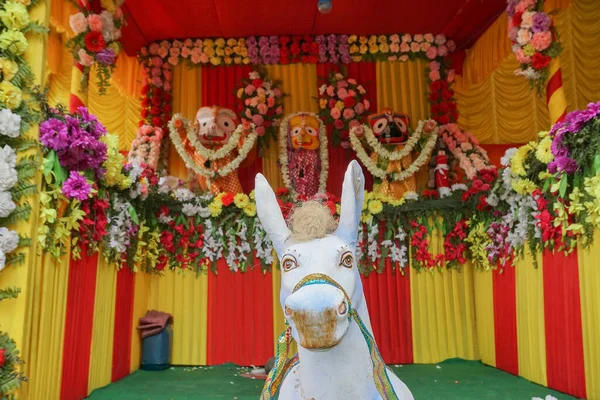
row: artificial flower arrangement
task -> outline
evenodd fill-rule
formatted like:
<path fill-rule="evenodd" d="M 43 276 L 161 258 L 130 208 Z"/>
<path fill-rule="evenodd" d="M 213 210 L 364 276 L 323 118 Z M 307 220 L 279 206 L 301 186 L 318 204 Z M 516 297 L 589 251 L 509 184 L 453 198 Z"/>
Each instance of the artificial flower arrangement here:
<path fill-rule="evenodd" d="M 139 128 L 133 141 L 128 156 L 129 163 L 136 161 L 141 164 L 145 164 L 154 170 L 158 168 L 161 151 L 161 142 L 164 135 L 162 129 L 158 127 L 153 127 L 148 125 L 144 125 Z"/>
<path fill-rule="evenodd" d="M 521 67 L 514 73 L 523 76 L 528 80 L 531 87 L 537 90 L 541 94 L 545 86 L 551 60 L 559 56 L 562 50 L 557 31 L 548 13 L 544 12 L 544 0 L 509 0 L 507 7 L 509 37 L 513 44 L 512 49 Z"/>
<path fill-rule="evenodd" d="M 327 83 L 322 84 L 319 88 L 319 116 L 325 123 L 332 127 L 332 142 L 334 146 L 342 145 L 345 149 L 349 147 L 349 131 L 353 128 L 358 126 L 366 119 L 370 107 L 370 103 L 366 96 L 366 89 L 353 78 L 348 78 L 343 70 L 339 72 L 331 72 L 326 80 Z"/>
<path fill-rule="evenodd" d="M 238 111 L 239 109 L 239 117 L 242 122 L 253 123 L 258 137 L 258 143 L 259 155 L 262 157 L 264 150 L 268 149 L 270 141 L 276 139 L 279 125 L 283 116 L 283 97 L 285 96 L 281 89 L 279 81 L 274 81 L 269 78 L 264 70 L 256 70 L 249 73 L 249 79 L 244 79 L 241 86 L 237 90 L 236 95 L 239 100 Z"/>
<path fill-rule="evenodd" d="M 83 6 L 78 1 L 71 1 L 79 11 L 69 17 L 70 26 L 75 35 L 66 44 L 72 51 L 73 57 L 83 68 L 83 75 L 81 80 L 82 90 L 86 89 L 89 76 L 92 66 L 95 66 L 100 94 L 104 94 L 110 83 L 109 81 L 116 62 L 117 57 L 122 48 L 121 40 L 121 29 L 124 23 L 124 17 L 121 6 L 125 0 L 90 0 Z"/>
<path fill-rule="evenodd" d="M 457 160 L 460 167 L 464 172 L 468 180 L 474 179 L 480 171 L 491 168 L 487 153 L 479 144 L 478 140 L 470 133 L 460 128 L 457 124 L 453 123 L 439 126 L 438 135 L 445 148 L 447 148 L 452 156 Z"/>

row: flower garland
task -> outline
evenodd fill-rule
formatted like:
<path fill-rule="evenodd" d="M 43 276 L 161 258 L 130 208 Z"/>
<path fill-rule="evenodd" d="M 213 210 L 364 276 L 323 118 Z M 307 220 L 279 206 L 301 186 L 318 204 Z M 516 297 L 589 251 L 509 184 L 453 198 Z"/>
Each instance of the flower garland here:
<path fill-rule="evenodd" d="M 241 123 L 235 130 L 227 144 L 216 150 L 208 149 L 201 144 L 197 138 L 196 134 L 190 129 L 191 125 L 189 121 L 183 118 L 180 114 L 176 114 L 169 124 L 170 136 L 172 142 L 188 168 L 200 175 L 210 179 L 214 178 L 217 175 L 223 177 L 228 175 L 239 168 L 240 164 L 245 160 L 257 140 L 257 135 L 253 126 L 250 134 L 245 137 L 243 145 L 238 150 L 238 155 L 223 167 L 217 171 L 212 171 L 196 164 L 192 157 L 186 152 L 178 132 L 179 128 L 183 127 L 187 133 L 190 142 L 197 152 L 203 157 L 209 160 L 216 160 L 224 158 L 237 147 L 246 128 Z"/>
<path fill-rule="evenodd" d="M 288 140 L 289 120 L 294 117 L 302 115 L 308 115 L 316 118 L 319 122 L 319 150 L 321 165 L 321 169 L 319 177 L 319 184 L 318 193 L 324 193 L 326 189 L 329 168 L 328 149 L 328 143 L 326 127 L 318 115 L 312 113 L 300 112 L 299 113 L 291 114 L 285 117 L 281 122 L 279 130 L 279 162 L 281 169 L 282 178 L 284 185 L 288 190 L 293 191 L 293 186 L 290 179 L 288 166 L 289 162 L 288 153 Z"/>
<path fill-rule="evenodd" d="M 461 129 L 458 125 L 453 123 L 440 126 L 438 134 L 453 156 L 459 161 L 459 165 L 465 172 L 469 180 L 474 179 L 479 171 L 492 168 L 487 153 L 479 144 L 478 140 L 470 133 Z"/>
<path fill-rule="evenodd" d="M 263 154 L 264 149 L 268 149 L 269 143 L 272 139 L 276 139 L 276 135 L 283 113 L 283 97 L 285 96 L 280 87 L 280 82 L 271 80 L 264 71 L 253 71 L 249 73 L 249 80 L 244 80 L 242 86 L 238 88 L 236 95 L 240 101 L 239 106 L 239 116 L 242 122 L 253 123 L 258 137 L 259 156 Z"/>
<path fill-rule="evenodd" d="M 389 151 L 383 146 L 375 136 L 372 130 L 369 126 L 365 125 L 362 126 L 362 131 L 367 142 L 374 152 L 379 156 L 387 160 L 394 161 L 400 160 L 410 154 L 421 139 L 425 122 L 420 120 L 417 128 L 405 143 L 403 143 L 403 148 L 399 150 Z M 358 129 L 354 131 L 355 136 L 360 133 L 361 129 Z M 436 122 L 430 121 L 430 125 Z M 433 129 L 432 127 L 429 131 Z"/>
<path fill-rule="evenodd" d="M 131 163 L 135 160 L 141 164 L 145 164 L 155 170 L 158 168 L 161 146 L 161 141 L 164 135 L 162 129 L 157 127 L 153 127 L 148 125 L 144 125 L 139 128 L 133 141 L 128 156 L 129 163 Z"/>
<path fill-rule="evenodd" d="M 366 118 L 370 107 L 370 103 L 366 96 L 366 89 L 353 78 L 348 78 L 343 71 L 341 72 L 331 72 L 326 79 L 327 83 L 323 84 L 319 87 L 319 115 L 324 122 L 333 127 L 332 133 L 333 143 L 336 146 L 341 143 L 345 148 L 349 147 L 347 142 L 349 130 L 360 125 Z"/>
<path fill-rule="evenodd" d="M 422 167 L 427 163 L 436 144 L 438 132 L 438 128 L 436 124 L 429 136 L 419 155 L 408 168 L 400 172 L 395 172 L 391 174 L 377 166 L 375 162 L 368 156 L 357 134 L 358 127 L 351 129 L 350 136 L 350 142 L 358 157 L 361 162 L 369 171 L 372 175 L 380 179 L 389 179 L 393 181 L 402 181 L 412 176 Z M 428 123 L 420 121 L 416 131 L 418 136 L 422 136 L 422 131 Z"/>
<path fill-rule="evenodd" d="M 536 89 L 540 95 L 544 89 L 551 60 L 559 56 L 563 49 L 558 39 L 558 33 L 549 15 L 544 12 L 544 0 L 509 0 L 507 5 L 508 25 L 508 35 L 513 44 L 512 50 L 521 66 L 514 74 L 523 76 L 528 80 L 531 87 Z"/>
<path fill-rule="evenodd" d="M 91 69 L 95 64 L 100 94 L 105 94 L 110 82 L 110 78 L 115 65 L 116 59 L 122 47 L 120 40 L 121 36 L 121 29 L 124 23 L 124 17 L 121 6 L 125 0 L 96 0 L 83 7 L 77 2 L 73 2 L 80 12 L 70 16 L 69 22 L 75 36 L 68 41 L 67 45 L 72 51 L 74 60 L 84 67 L 81 83 L 82 89 L 86 89 Z"/>

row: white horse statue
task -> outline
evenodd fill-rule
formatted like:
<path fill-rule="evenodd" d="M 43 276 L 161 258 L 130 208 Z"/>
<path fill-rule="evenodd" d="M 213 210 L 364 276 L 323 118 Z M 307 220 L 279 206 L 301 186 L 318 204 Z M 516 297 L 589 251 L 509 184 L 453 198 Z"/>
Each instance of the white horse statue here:
<path fill-rule="evenodd" d="M 274 193 L 265 178 L 259 173 L 256 178 L 255 194 L 258 216 L 278 255 L 282 271 L 280 299 L 288 327 L 279 340 L 275 364 L 266 381 L 260 400 L 274 399 L 278 392 L 280 400 L 343 400 L 414 399 L 406 385 L 385 366 L 374 340 L 365 298 L 355 256 L 355 250 L 364 194 L 364 177 L 358 162 L 352 161 L 346 170 L 343 186 L 340 221 L 337 225 L 328 208 L 318 203 L 306 202 L 294 212 L 288 229 Z M 298 354 L 290 359 L 288 352 L 292 337 L 298 344 Z"/>

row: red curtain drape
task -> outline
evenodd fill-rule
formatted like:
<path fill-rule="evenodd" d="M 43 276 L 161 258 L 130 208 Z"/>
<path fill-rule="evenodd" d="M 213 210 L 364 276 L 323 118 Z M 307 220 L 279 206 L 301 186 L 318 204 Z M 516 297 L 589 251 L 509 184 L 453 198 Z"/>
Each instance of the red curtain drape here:
<path fill-rule="evenodd" d="M 232 109 L 238 114 L 238 100 L 235 94 L 237 87 L 241 85 L 241 81 L 248 78 L 248 74 L 252 71 L 252 67 L 247 65 L 242 66 L 236 65 L 235 66 L 219 67 L 210 67 L 202 68 L 202 105 L 209 106 L 215 105 Z M 243 188 L 244 192 L 248 193 L 254 189 L 254 181 L 256 174 L 262 172 L 262 161 L 257 155 L 256 149 L 249 154 L 249 158 L 244 162 L 238 171 L 238 175 Z"/>
<path fill-rule="evenodd" d="M 209 272 L 208 279 L 208 309 L 207 364 L 212 365 L 231 362 L 241 365 L 263 365 L 273 354 L 273 315 L 272 292 L 272 275 L 263 273 L 258 265 L 243 273 L 230 271 L 224 259 L 219 259 L 218 264 L 218 275 Z"/>
<path fill-rule="evenodd" d="M 503 269 L 501 274 L 498 270 L 493 271 L 493 293 L 496 363 L 496 367 L 518 376 L 518 356 L 517 335 L 516 312 L 516 278 L 514 266 L 510 265 Z"/>
<path fill-rule="evenodd" d="M 329 169 L 327 187 L 327 191 L 340 197 L 341 193 L 343 179 L 347 166 L 351 160 L 357 159 L 356 154 L 350 149 L 345 149 L 340 146 L 334 147 L 331 140 L 329 142 Z M 366 88 L 366 97 L 371 104 L 370 108 L 370 112 L 377 109 L 376 68 L 376 64 L 372 62 L 360 62 L 349 64 L 345 66 L 348 78 L 354 78 Z M 317 64 L 316 68 L 318 79 L 317 83 L 320 85 L 326 82 L 330 72 L 335 71 L 339 71 L 339 66 L 329 63 Z M 371 175 L 363 166 L 363 172 L 365 175 L 365 189 L 372 190 L 373 180 Z M 331 127 L 328 126 L 329 139 L 331 136 Z"/>
<path fill-rule="evenodd" d="M 558 252 L 554 254 L 548 251 L 543 254 L 544 303 L 546 346 L 546 354 L 548 386 L 563 392 L 571 394 L 579 398 L 586 398 L 585 368 L 583 354 L 583 340 L 577 250 L 567 256 Z"/>
<path fill-rule="evenodd" d="M 363 287 L 376 342 L 379 350 L 385 362 L 389 364 L 407 363 L 413 363 L 413 348 L 411 314 L 410 279 L 408 271 L 402 276 L 399 269 L 392 270 L 391 262 L 388 258 L 383 274 L 372 273 L 367 277 L 362 277 Z"/>
<path fill-rule="evenodd" d="M 121 379 L 130 374 L 131 347 L 133 315 L 135 276 L 128 267 L 123 267 L 117 274 L 114 323 L 113 349 L 112 368 L 112 374 L 111 378 L 113 382 Z"/>
<path fill-rule="evenodd" d="M 87 249 L 83 248 L 81 260 L 70 260 L 69 269 L 63 350 L 61 390 L 61 400 L 78 400 L 86 397 L 88 393 L 88 381 L 94 313 L 95 295 L 98 260 L 98 253 L 87 255 Z"/>

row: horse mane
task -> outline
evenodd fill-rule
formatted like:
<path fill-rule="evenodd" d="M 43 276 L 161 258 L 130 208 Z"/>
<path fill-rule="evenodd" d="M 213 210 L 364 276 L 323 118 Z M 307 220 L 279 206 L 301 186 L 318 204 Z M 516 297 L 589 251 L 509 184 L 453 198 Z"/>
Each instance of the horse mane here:
<path fill-rule="evenodd" d="M 337 224 L 328 207 L 316 201 L 308 201 L 295 208 L 289 220 L 292 234 L 292 239 L 299 242 L 305 242 L 322 238 L 334 232 L 337 228 Z"/>

